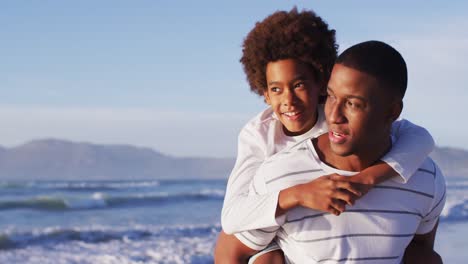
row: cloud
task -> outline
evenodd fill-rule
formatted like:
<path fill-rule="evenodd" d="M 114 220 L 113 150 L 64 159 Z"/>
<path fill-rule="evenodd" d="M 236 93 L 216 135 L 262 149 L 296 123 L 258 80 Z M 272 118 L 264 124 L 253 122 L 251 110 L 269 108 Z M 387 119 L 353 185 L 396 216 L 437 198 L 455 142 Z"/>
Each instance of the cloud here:
<path fill-rule="evenodd" d="M 162 152 L 179 156 L 195 156 L 232 157 L 236 155 L 237 133 L 250 116 L 228 113 L 174 112 L 155 109 L 135 108 L 126 109 L 114 108 L 87 108 L 15 107 L 5 106 L 0 108 L 0 121 L 2 125 L 0 132 L 0 144 L 7 146 L 14 146 L 35 138 L 57 138 L 80 141 L 109 144 L 129 144 L 150 147 Z"/>

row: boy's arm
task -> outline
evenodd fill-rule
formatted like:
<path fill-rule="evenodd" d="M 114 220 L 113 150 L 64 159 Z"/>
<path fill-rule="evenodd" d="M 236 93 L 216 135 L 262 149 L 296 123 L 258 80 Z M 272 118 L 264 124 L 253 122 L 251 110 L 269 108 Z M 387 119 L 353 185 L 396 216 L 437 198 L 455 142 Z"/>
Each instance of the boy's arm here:
<path fill-rule="evenodd" d="M 215 263 L 247 263 L 247 259 L 270 244 L 276 235 L 279 226 L 275 226 L 270 228 L 250 230 L 232 234 L 228 234 L 223 231 L 221 231 L 218 237 L 215 249 Z M 256 177 L 252 177 L 249 187 L 249 194 L 254 196 L 247 196 L 250 197 L 261 196 L 268 192 L 263 178 Z"/>
<path fill-rule="evenodd" d="M 265 159 L 261 147 L 257 145 L 260 137 L 255 135 L 255 131 L 244 130 L 239 135 L 238 159 L 229 179 L 221 219 L 223 231 L 228 234 L 236 233 L 248 230 L 255 230 L 265 228 L 277 227 L 282 224 L 283 218 L 279 218 L 288 210 L 298 206 L 302 206 L 338 215 L 345 210 L 345 204 L 353 204 L 355 199 L 361 195 L 355 184 L 345 181 L 333 180 L 326 176 L 318 178 L 308 183 L 294 186 L 281 191 L 267 191 L 263 188 L 265 183 L 256 185 L 257 191 L 251 189 L 256 174 Z"/>
<path fill-rule="evenodd" d="M 399 175 L 396 179 L 400 180 L 403 182 L 407 182 L 411 176 L 415 173 L 434 148 L 434 140 L 428 131 L 424 128 L 416 125 L 405 119 L 401 119 L 394 122 L 392 126 L 392 134 L 396 140 L 391 149 L 382 159 L 389 166 Z M 378 180 L 377 183 L 382 182 Z"/>
<path fill-rule="evenodd" d="M 249 195 L 249 187 L 252 182 L 256 172 L 265 159 L 265 146 L 260 145 L 264 142 L 259 134 L 254 128 L 246 126 L 242 130 L 239 135 L 238 144 L 238 153 L 236 163 L 229 178 L 221 216 L 221 222 L 224 233 L 230 234 L 247 230 L 269 227 L 278 225 L 275 218 L 275 213 L 278 200 L 278 192 L 274 192 L 261 194 L 253 194 Z"/>
<path fill-rule="evenodd" d="M 346 210 L 346 205 L 353 205 L 356 199 L 362 195 L 360 186 L 362 184 L 356 184 L 350 181 L 342 181 L 339 179 L 335 179 L 334 175 L 324 175 L 306 183 L 293 186 L 280 191 L 278 201 L 278 205 L 276 213 L 277 216 L 281 216 L 289 210 L 295 207 L 299 206 L 331 213 L 335 215 L 339 215 Z M 337 177 L 347 177 L 337 175 Z"/>
<path fill-rule="evenodd" d="M 417 170 L 434 148 L 434 140 L 427 130 L 404 119 L 393 122 L 392 134 L 396 140 L 391 149 L 380 161 L 357 174 L 351 177 L 347 177 L 336 175 L 332 176 L 332 180 L 337 180 L 350 181 L 362 184 L 360 191 L 364 194 L 375 185 L 392 178 L 402 182 L 407 182 L 409 179 Z"/>

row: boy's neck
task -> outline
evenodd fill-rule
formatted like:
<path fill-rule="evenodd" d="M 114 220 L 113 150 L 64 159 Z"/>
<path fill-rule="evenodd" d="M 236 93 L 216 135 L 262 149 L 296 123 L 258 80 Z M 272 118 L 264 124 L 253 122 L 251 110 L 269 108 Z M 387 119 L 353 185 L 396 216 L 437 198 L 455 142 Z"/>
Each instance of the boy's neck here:
<path fill-rule="evenodd" d="M 314 121 L 311 126 L 303 131 L 294 133 L 295 132 L 292 132 L 288 131 L 284 125 L 282 125 L 282 128 L 284 135 L 291 137 L 300 136 L 310 131 L 317 123 L 318 119 L 318 114 L 319 116 L 318 109 L 315 114 Z"/>

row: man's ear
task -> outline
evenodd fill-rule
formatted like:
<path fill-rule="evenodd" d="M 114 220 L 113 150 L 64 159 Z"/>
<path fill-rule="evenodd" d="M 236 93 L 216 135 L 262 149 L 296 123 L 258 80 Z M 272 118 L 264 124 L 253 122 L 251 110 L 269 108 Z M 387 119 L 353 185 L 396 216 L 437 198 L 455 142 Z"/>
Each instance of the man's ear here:
<path fill-rule="evenodd" d="M 266 89 L 264 89 L 263 95 L 265 103 L 268 103 L 266 104 L 271 105 L 271 101 L 270 100 L 269 95 Z"/>
<path fill-rule="evenodd" d="M 402 100 L 398 100 L 393 103 L 392 104 L 390 109 L 389 116 L 388 117 L 390 122 L 395 122 L 393 121 L 397 120 L 401 113 L 403 108 L 403 102 Z"/>

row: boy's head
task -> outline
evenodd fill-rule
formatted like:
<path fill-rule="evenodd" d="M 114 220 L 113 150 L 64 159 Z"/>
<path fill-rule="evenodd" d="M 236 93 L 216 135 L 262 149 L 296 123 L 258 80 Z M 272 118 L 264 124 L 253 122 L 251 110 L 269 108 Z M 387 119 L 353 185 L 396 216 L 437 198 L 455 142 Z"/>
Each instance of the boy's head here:
<path fill-rule="evenodd" d="M 330 132 L 329 136 L 331 148 L 335 154 L 343 156 L 354 154 L 362 156 L 371 156 L 388 148 L 391 124 L 400 115 L 402 108 L 402 100 L 406 90 L 407 82 L 407 71 L 406 64 L 400 53 L 390 46 L 382 42 L 376 41 L 368 41 L 353 46 L 344 51 L 338 58 L 331 75 L 327 90 L 328 95 L 325 107 L 325 111 Z"/>
<path fill-rule="evenodd" d="M 298 12 L 295 7 L 290 11 L 278 11 L 265 18 L 263 21 L 257 23 L 244 40 L 242 57 L 240 61 L 243 65 L 247 78 L 251 90 L 259 95 L 263 95 L 267 87 L 266 78 L 266 66 L 270 62 L 286 59 L 295 59 L 309 66 L 313 71 L 317 82 L 327 82 L 334 63 L 336 59 L 338 47 L 335 40 L 335 30 L 329 29 L 327 23 L 324 21 L 312 11 L 306 11 Z"/>
<path fill-rule="evenodd" d="M 274 13 L 255 25 L 244 41 L 243 46 L 243 54 L 241 59 L 251 90 L 259 95 L 265 96 L 265 101 L 271 106 L 282 123 L 288 135 L 297 135 L 308 131 L 315 123 L 317 101 L 327 82 L 337 54 L 337 46 L 335 40 L 335 31 L 328 28 L 327 24 L 312 11 L 305 11 L 299 12 L 294 7 L 290 12 L 280 11 Z"/>

